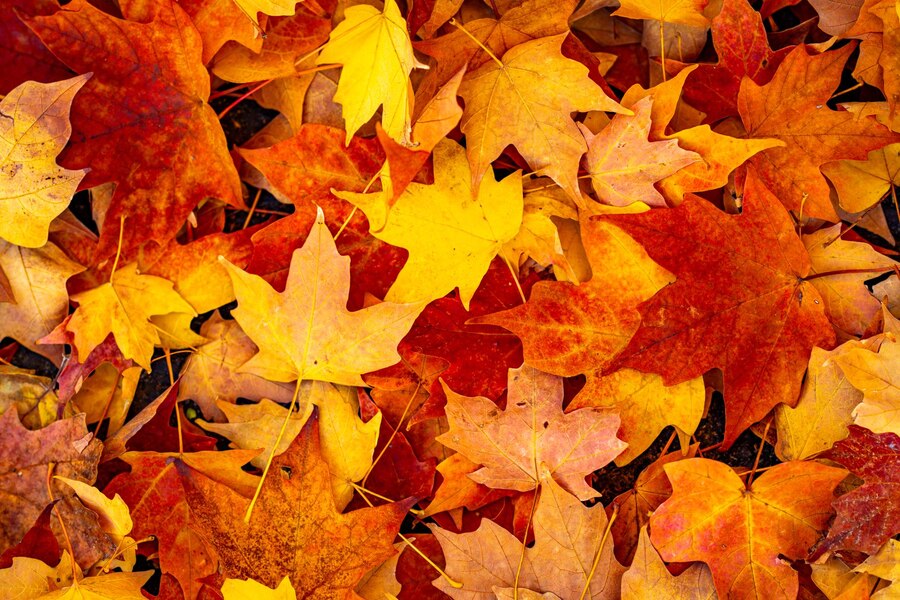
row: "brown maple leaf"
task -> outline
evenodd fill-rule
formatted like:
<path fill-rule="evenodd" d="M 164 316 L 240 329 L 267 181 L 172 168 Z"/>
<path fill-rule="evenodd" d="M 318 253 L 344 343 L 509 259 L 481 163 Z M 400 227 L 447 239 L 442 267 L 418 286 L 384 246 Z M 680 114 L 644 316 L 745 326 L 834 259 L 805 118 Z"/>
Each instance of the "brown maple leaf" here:
<path fill-rule="evenodd" d="M 243 519 L 250 501 L 178 460 L 175 465 L 184 482 L 187 501 L 208 542 L 219 551 L 221 577 L 246 579 L 250 578 L 274 588 L 285 576 L 289 576 L 299 598 L 356 598 L 353 590 L 364 574 L 394 553 L 393 540 L 403 518 L 412 504 L 410 500 L 340 514 L 335 508 L 331 490 L 331 476 L 319 453 L 318 418 L 312 417 L 287 451 L 274 459 L 269 477 L 264 482 L 258 503 L 248 525 Z"/>

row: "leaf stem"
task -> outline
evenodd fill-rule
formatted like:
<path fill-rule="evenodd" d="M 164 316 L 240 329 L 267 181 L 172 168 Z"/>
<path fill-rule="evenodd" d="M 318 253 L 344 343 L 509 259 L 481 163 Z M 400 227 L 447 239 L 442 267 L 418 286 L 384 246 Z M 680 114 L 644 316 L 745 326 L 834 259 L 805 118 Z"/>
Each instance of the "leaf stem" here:
<path fill-rule="evenodd" d="M 659 22 L 660 46 L 660 56 L 661 62 L 662 78 L 663 82 L 667 81 L 666 65 L 665 56 L 665 36 L 664 21 L 660 20 Z"/>
<path fill-rule="evenodd" d="M 246 229 L 248 226 L 255 212 L 262 193 L 262 188 L 259 188 L 255 196 L 241 229 Z"/>
<path fill-rule="evenodd" d="M 758 450 L 755 458 L 754 463 L 749 475 L 746 486 L 748 490 L 750 489 L 756 472 L 758 468 L 762 452 L 767 442 L 767 436 L 773 421 L 774 420 L 770 419 L 767 422 L 763 432 Z"/>
<path fill-rule="evenodd" d="M 77 575 L 75 555 L 71 540 L 65 524 L 58 504 L 52 508 L 55 512 L 71 558 L 71 562 L 73 585 L 77 585 Z M 46 485 L 48 493 L 51 503 L 55 501 L 52 490 L 52 476 L 56 463 L 50 462 L 48 466 Z"/>
<path fill-rule="evenodd" d="M 579 600 L 584 600 L 585 596 L 588 594 L 591 582 L 596 572 L 606 542 L 611 531 L 611 528 L 617 517 L 620 505 L 616 504 L 613 509 L 613 513 L 608 522 L 593 561 L 592 566 L 587 578 Z"/>
<path fill-rule="evenodd" d="M 529 516 L 523 536 L 522 545 L 522 550 L 516 572 L 514 581 L 513 596 L 514 600 L 518 600 L 519 582 L 527 548 L 526 546 L 528 537 L 528 533 L 531 528 L 539 493 L 540 486 L 538 483 L 533 491 L 533 499 Z"/>
<path fill-rule="evenodd" d="M 836 275 L 862 273 L 884 273 L 893 271 L 898 273 L 900 276 L 900 267 L 895 265 L 890 267 L 854 269 L 841 269 L 812 274 L 804 278 L 804 280 L 808 281 L 824 277 Z"/>
<path fill-rule="evenodd" d="M 296 406 L 302 381 L 299 377 L 296 382 L 295 388 L 289 408 L 268 458 L 259 482 L 244 517 L 244 522 L 249 524 L 252 513 L 259 498 L 261 491 L 270 468 L 277 451 L 283 439 L 287 426 Z"/>
<path fill-rule="evenodd" d="M 479 40 L 470 33 L 467 29 L 457 22 L 455 18 L 450 18 L 449 24 L 459 29 L 483 50 L 500 68 L 504 68 L 505 66 L 501 60 Z"/>
<path fill-rule="evenodd" d="M 274 78 L 262 82 L 249 90 L 244 94 L 238 98 L 216 116 L 220 120 L 230 112 L 234 108 L 254 93 L 263 87 L 274 81 Z"/>

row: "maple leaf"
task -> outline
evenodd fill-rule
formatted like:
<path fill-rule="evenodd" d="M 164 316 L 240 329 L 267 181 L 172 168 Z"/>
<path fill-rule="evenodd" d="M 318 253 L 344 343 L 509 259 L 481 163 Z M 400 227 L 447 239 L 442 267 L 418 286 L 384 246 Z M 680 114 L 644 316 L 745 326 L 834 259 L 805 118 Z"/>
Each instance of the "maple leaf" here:
<path fill-rule="evenodd" d="M 538 592 L 530 596 L 540 598 L 540 593 L 550 593 L 562 598 L 589 598 L 597 600 L 617 598 L 623 568 L 614 558 L 611 544 L 602 542 L 608 523 L 602 506 L 586 507 L 548 475 L 544 479 L 533 520 L 535 540 L 533 547 L 526 547 L 510 533 L 492 521 L 483 518 L 478 529 L 470 533 L 456 534 L 432 525 L 432 531 L 440 543 L 447 561 L 446 573 L 462 584 L 461 588 L 452 587 L 443 577 L 433 581 L 434 585 L 452 598 L 471 600 L 493 597 L 494 588 L 515 588 L 518 596 L 522 598 L 525 591 Z"/>
<path fill-rule="evenodd" d="M 885 341 L 876 353 L 864 348 L 855 348 L 835 358 L 842 371 L 852 385 L 864 394 L 863 402 L 853 409 L 854 423 L 875 433 L 886 433 L 890 432 L 900 435 L 900 378 L 897 367 L 900 363 L 900 343 L 893 341 Z"/>
<path fill-rule="evenodd" d="M 632 106 L 634 116 L 616 115 L 608 126 L 595 136 L 585 127 L 580 126 L 588 145 L 586 163 L 593 187 L 601 202 L 615 206 L 626 206 L 640 201 L 651 206 L 665 206 L 665 200 L 652 184 L 701 159 L 698 154 L 680 149 L 677 140 L 649 141 L 651 110 L 652 98 L 643 98 Z"/>
<path fill-rule="evenodd" d="M 90 78 L 90 73 L 51 84 L 27 82 L 17 87 L 0 100 L 0 209 L 0 238 L 14 244 L 34 248 L 42 247 L 47 241 L 50 222 L 66 209 L 79 184 L 90 169 L 70 170 L 57 165 L 56 158 L 68 141 L 72 131 L 69 121 L 70 109 L 75 95 Z"/>
<path fill-rule="evenodd" d="M 317 419 L 314 415 L 285 454 L 275 458 L 270 475 L 265 481 L 256 507 L 248 524 L 243 520 L 249 501 L 204 475 L 189 471 L 184 464 L 176 461 L 176 468 L 184 480 L 188 503 L 202 525 L 206 539 L 218 549 L 222 576 L 230 578 L 251 578 L 270 587 L 277 585 L 287 574 L 299 596 L 307 598 L 352 598 L 351 591 L 366 572 L 394 553 L 392 542 L 403 518 L 411 505 L 411 500 L 340 514 L 335 508 L 331 492 L 330 475 L 320 455 Z"/>
<path fill-rule="evenodd" d="M 850 425 L 850 435 L 844 440 L 838 442 L 823 456 L 844 466 L 865 482 L 861 486 L 835 499 L 833 505 L 837 515 L 828 532 L 827 536 L 814 550 L 810 558 L 814 560 L 826 552 L 838 550 L 855 550 L 873 554 L 890 538 L 898 533 L 897 526 L 900 521 L 900 504 L 898 497 L 900 490 L 900 437 L 893 433 L 876 434 L 857 425 Z"/>
<path fill-rule="evenodd" d="M 809 274 L 809 259 L 784 208 L 750 171 L 744 187 L 744 210 L 740 216 L 727 215 L 699 197 L 690 197 L 676 209 L 651 211 L 641 215 L 604 216 L 636 239 L 662 267 L 670 270 L 679 278 L 641 306 L 642 324 L 614 365 L 659 373 L 667 385 L 695 378 L 711 368 L 722 368 L 725 379 L 726 428 L 723 444 L 728 448 L 741 432 L 769 412 L 777 403 L 797 398 L 812 346 L 830 347 L 835 337 L 817 290 L 802 278 Z"/>
<path fill-rule="evenodd" d="M 92 565 L 100 558 L 111 554 L 114 546 L 100 528 L 95 514 L 78 501 L 73 490 L 61 482 L 53 481 L 48 485 L 48 472 L 91 483 L 96 477 L 102 444 L 88 433 L 83 416 L 57 421 L 35 432 L 24 429 L 15 410 L 7 410 L 0 418 L 0 425 L 5 433 L 0 440 L 0 489 L 7 498 L 0 509 L 4 526 L 0 531 L 0 552 L 4 551 L 22 538 L 46 506 L 57 499 L 56 509 L 65 523 L 78 562 L 83 565 Z M 53 520 L 51 525 L 58 539 L 65 543 L 58 521 Z"/>
<path fill-rule="evenodd" d="M 83 267 L 69 259 L 56 245 L 50 242 L 37 249 L 23 248 L 0 240 L 0 269 L 9 279 L 13 301 L 0 303 L 0 336 L 8 336 L 17 340 L 28 348 L 57 362 L 61 357 L 61 348 L 38 344 L 37 340 L 50 333 L 68 312 L 68 295 L 66 291 L 66 282 L 72 275 L 83 271 Z"/>
<path fill-rule="evenodd" d="M 746 0 L 724 0 L 720 13 L 712 20 L 711 35 L 719 61 L 715 64 L 700 63 L 688 76 L 683 95 L 690 105 L 706 113 L 705 121 L 710 123 L 738 114 L 737 99 L 742 78 L 747 77 L 760 86 L 766 84 L 790 49 L 771 50 L 762 18 Z M 686 65 L 677 61 L 667 61 L 667 70 L 678 72 Z"/>
<path fill-rule="evenodd" d="M 567 412 L 586 407 L 593 407 L 607 414 L 617 414 L 621 421 L 617 435 L 629 445 L 615 458 L 616 466 L 622 466 L 632 461 L 645 451 L 667 425 L 673 425 L 685 448 L 704 414 L 706 396 L 702 378 L 692 379 L 670 387 L 664 385 L 660 376 L 623 368 L 603 377 L 594 371 L 588 373 L 585 385 L 567 407 Z"/>
<path fill-rule="evenodd" d="M 562 379 L 527 367 L 509 371 L 509 393 L 505 410 L 499 411 L 495 403 L 484 397 L 472 398 L 460 396 L 445 386 L 448 399 L 446 411 L 451 430 L 435 439 L 459 452 L 474 462 L 485 466 L 469 476 L 475 481 L 491 487 L 526 491 L 535 489 L 541 481 L 543 469 L 547 469 L 551 477 L 581 500 L 593 499 L 598 494 L 583 481 L 587 474 L 606 465 L 627 446 L 614 436 L 620 422 L 616 415 L 605 415 L 593 408 L 584 408 L 566 413 L 562 411 Z M 523 439 L 528 443 L 516 442 Z"/>
<path fill-rule="evenodd" d="M 202 585 L 196 580 L 215 573 L 217 550 L 202 539 L 196 517 L 188 505 L 184 488 L 184 473 L 195 470 L 248 497 L 253 493 L 258 478 L 240 469 L 258 453 L 254 450 L 233 450 L 222 452 L 213 451 L 190 453 L 127 452 L 119 457 L 131 466 L 130 472 L 117 475 L 105 488 L 105 494 L 119 495 L 129 507 L 134 524 L 132 535 L 138 539 L 153 535 L 158 541 L 160 567 L 163 573 L 169 573 L 175 576 L 188 600 L 196 598 Z M 181 470 L 176 469 L 174 461 L 178 457 Z"/>
<path fill-rule="evenodd" d="M 251 579 L 246 580 L 232 579 L 227 579 L 223 584 L 221 590 L 224 600 L 243 600 L 249 598 L 254 598 L 260 600 L 297 600 L 296 592 L 290 582 L 289 578 L 285 576 L 274 590 L 259 583 Z"/>
<path fill-rule="evenodd" d="M 466 137 L 466 150 L 472 173 L 472 188 L 477 191 L 491 163 L 510 144 L 514 145 L 535 171 L 550 177 L 574 199 L 581 201 L 577 180 L 578 162 L 587 149 L 587 145 L 571 117 L 572 112 L 593 110 L 629 113 L 588 78 L 587 68 L 575 61 L 564 57 L 559 51 L 566 34 L 561 34 L 525 42 L 513 47 L 502 56 L 465 75 L 458 93 L 466 102 L 460 128 Z M 548 80 L 544 73 L 554 73 L 552 80 Z"/>
<path fill-rule="evenodd" d="M 316 64 L 340 63 L 343 67 L 334 101 L 342 105 L 346 131 L 346 144 L 381 105 L 383 109 L 382 126 L 392 138 L 408 142 L 412 109 L 411 102 L 411 87 L 408 78 L 413 68 L 427 68 L 416 60 L 405 22 L 394 0 L 386 0 L 382 12 L 368 5 L 351 6 L 345 12 L 345 18 L 331 33 L 329 41 L 316 60 Z"/>
<path fill-rule="evenodd" d="M 831 517 L 830 504 L 833 490 L 846 474 L 845 470 L 810 462 L 792 462 L 780 464 L 765 472 L 748 487 L 732 469 L 723 463 L 701 458 L 669 463 L 664 469 L 673 486 L 673 495 L 655 511 L 650 520 L 651 539 L 663 558 L 668 561 L 704 561 L 710 568 L 719 598 L 795 598 L 798 590 L 797 574 L 779 555 L 794 559 L 805 558 L 809 547 L 816 541 Z"/>
<path fill-rule="evenodd" d="M 604 368 L 620 350 L 626 346 L 626 341 L 638 328 L 640 316 L 635 307 L 672 281 L 670 274 L 651 260 L 644 249 L 622 231 L 594 218 L 582 223 L 582 237 L 593 274 L 589 281 L 578 285 L 568 282 L 538 282 L 526 304 L 503 312 L 471 319 L 469 323 L 478 323 L 498 325 L 510 330 L 522 340 L 526 365 L 564 377 Z"/>
<path fill-rule="evenodd" d="M 192 307 L 174 291 L 171 282 L 158 277 L 140 274 L 136 263 L 131 263 L 114 272 L 108 282 L 98 287 L 72 295 L 71 300 L 79 305 L 69 320 L 64 324 L 65 330 L 74 334 L 74 346 L 82 362 L 111 332 L 125 359 L 132 359 L 148 372 L 154 345 L 161 342 L 158 330 L 150 320 L 152 316 L 180 312 L 196 315 Z M 106 315 L 101 321 L 97 315 Z"/>
<path fill-rule="evenodd" d="M 392 364 L 400 358 L 395 347 L 424 307 L 423 303 L 403 304 L 383 303 L 350 313 L 345 307 L 349 284 L 349 259 L 338 254 L 332 237 L 324 223 L 324 216 L 320 209 L 314 226 L 302 248 L 294 251 L 284 293 L 279 294 L 259 277 L 245 272 L 221 258 L 231 277 L 238 303 L 231 314 L 261 350 L 242 366 L 241 371 L 258 375 L 272 381 L 317 380 L 350 385 L 365 385 L 360 375 Z"/>
<path fill-rule="evenodd" d="M 717 598 L 716 592 L 710 571 L 705 565 L 696 563 L 676 577 L 671 574 L 651 543 L 645 525 L 641 530 L 633 564 L 622 576 L 622 600 L 639 600 L 647 598 L 663 598 L 691 600 L 712 600 Z"/>
<path fill-rule="evenodd" d="M 866 573 L 893 582 L 889 585 L 872 594 L 873 600 L 888 600 L 900 590 L 898 583 L 900 579 L 900 542 L 892 539 L 887 541 L 877 553 L 869 557 L 854 569 L 855 572 Z"/>
<path fill-rule="evenodd" d="M 435 181 L 433 185 L 411 184 L 387 212 L 386 192 L 369 194 L 334 191 L 335 195 L 361 208 L 371 223 L 384 225 L 371 232 L 376 238 L 409 251 L 409 258 L 385 297 L 388 302 L 427 302 L 442 297 L 458 286 L 463 305 L 468 309 L 472 298 L 491 262 L 504 244 L 517 234 L 522 218 L 522 196 L 521 178 L 518 172 L 498 182 L 490 176 L 474 195 L 469 183 L 469 171 L 462 147 L 450 140 L 443 140 L 434 149 Z"/>
<path fill-rule="evenodd" d="M 131 0 L 120 4 L 126 18 L 135 13 L 146 18 L 144 22 L 125 21 L 106 14 L 84 0 L 74 0 L 52 16 L 30 18 L 27 23 L 53 53 L 76 72 L 94 72 L 72 106 L 73 138 L 61 164 L 69 168 L 91 167 L 81 185 L 85 188 L 112 181 L 117 184 L 101 231 L 96 260 L 113 256 L 118 245 L 120 218 L 128 218 L 123 234 L 122 250 L 126 255 L 149 240 L 161 243 L 173 238 L 193 208 L 208 197 L 220 198 L 236 206 L 241 206 L 238 175 L 228 154 L 223 132 L 213 111 L 206 103 L 209 92 L 209 77 L 201 61 L 201 39 L 186 13 L 172 0 L 144 4 Z M 102 36 L 103 44 L 97 44 L 83 34 L 89 31 Z"/>
<path fill-rule="evenodd" d="M 801 44 L 789 53 L 778 68 L 770 83 L 760 86 L 748 78 L 742 81 L 738 99 L 739 112 L 749 136 L 753 138 L 767 137 L 785 141 L 786 147 L 767 149 L 750 160 L 761 180 L 789 209 L 807 216 L 820 218 L 834 222 L 838 220 L 830 201 L 828 184 L 818 168 L 825 162 L 843 159 L 865 159 L 868 153 L 889 144 L 900 142 L 900 137 L 871 119 L 859 120 L 851 113 L 830 110 L 826 105 L 840 76 L 841 69 L 855 46 L 849 45 L 837 50 L 817 55 L 809 55 L 805 46 Z"/>
<path fill-rule="evenodd" d="M 244 15 L 258 25 L 259 24 L 258 13 L 274 16 L 289 16 L 294 14 L 297 0 L 233 0 L 236 5 L 240 8 Z"/>

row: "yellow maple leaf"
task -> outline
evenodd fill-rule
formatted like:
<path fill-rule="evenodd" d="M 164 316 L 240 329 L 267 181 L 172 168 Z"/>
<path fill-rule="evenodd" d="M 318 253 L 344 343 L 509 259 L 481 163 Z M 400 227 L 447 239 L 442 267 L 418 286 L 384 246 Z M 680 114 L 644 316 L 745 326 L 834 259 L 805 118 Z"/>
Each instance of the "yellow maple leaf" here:
<path fill-rule="evenodd" d="M 171 282 L 163 278 L 139 273 L 135 262 L 114 271 L 109 282 L 72 296 L 71 300 L 79 305 L 66 326 L 66 330 L 74 334 L 74 345 L 81 362 L 111 333 L 124 357 L 132 359 L 149 372 L 154 345 L 161 343 L 159 331 L 150 321 L 152 316 L 178 312 L 196 315 L 192 307 L 174 290 Z"/>
<path fill-rule="evenodd" d="M 381 229 L 371 232 L 374 236 L 390 244 L 408 249 L 411 255 L 387 294 L 386 300 L 396 302 L 432 301 L 459 287 L 461 300 L 466 308 L 493 259 L 507 241 L 516 236 L 521 224 L 523 207 L 521 175 L 517 172 L 496 183 L 492 176 L 487 178 L 475 197 L 472 193 L 470 174 L 463 147 L 446 138 L 436 146 L 434 152 L 434 185 L 410 184 L 390 210 L 386 212 L 385 192 L 365 194 L 335 191 L 337 196 L 361 208 L 371 223 L 385 223 Z"/>
<path fill-rule="evenodd" d="M 88 170 L 68 170 L 57 165 L 56 158 L 68 141 L 71 134 L 69 113 L 74 95 L 91 78 L 90 73 L 48 85 L 31 81 L 21 84 L 0 101 L 0 237 L 16 245 L 35 248 L 43 246 L 47 241 L 50 222 L 66 209 L 80 182 Z"/>
<path fill-rule="evenodd" d="M 361 126 L 367 122 L 379 107 L 383 107 L 382 126 L 391 137 L 402 142 L 409 142 L 412 107 L 412 96 L 409 75 L 413 68 L 427 68 L 416 60 L 406 25 L 395 0 L 386 0 L 383 12 L 368 5 L 351 6 L 345 10 L 345 18 L 332 32 L 328 42 L 317 59 L 317 64 L 340 63 L 343 67 L 334 101 L 342 105 L 346 131 L 346 144 Z"/>
<path fill-rule="evenodd" d="M 385 302 L 352 313 L 345 308 L 350 284 L 350 259 L 338 253 L 332 236 L 324 223 L 324 215 L 319 208 L 316 222 L 302 247 L 294 251 L 284 293 L 278 293 L 259 276 L 249 274 L 220 257 L 231 278 L 238 304 L 232 315 L 260 350 L 238 370 L 261 376 L 271 381 L 318 380 L 347 385 L 364 386 L 361 375 L 389 366 L 400 360 L 396 347 L 424 307 L 424 303 L 397 304 Z"/>

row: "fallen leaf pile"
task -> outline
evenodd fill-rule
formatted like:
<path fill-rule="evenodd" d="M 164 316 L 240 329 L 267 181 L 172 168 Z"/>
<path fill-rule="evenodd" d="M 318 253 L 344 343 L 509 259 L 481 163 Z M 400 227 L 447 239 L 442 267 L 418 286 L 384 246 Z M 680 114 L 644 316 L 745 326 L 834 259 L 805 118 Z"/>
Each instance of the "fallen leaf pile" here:
<path fill-rule="evenodd" d="M 0 577 L 0 599 L 264 600 L 269 599 L 462 600 L 767 599 L 886 600 L 900 597 L 900 208 L 900 2 L 896 0 L 304 0 L 0 0 Z"/>

